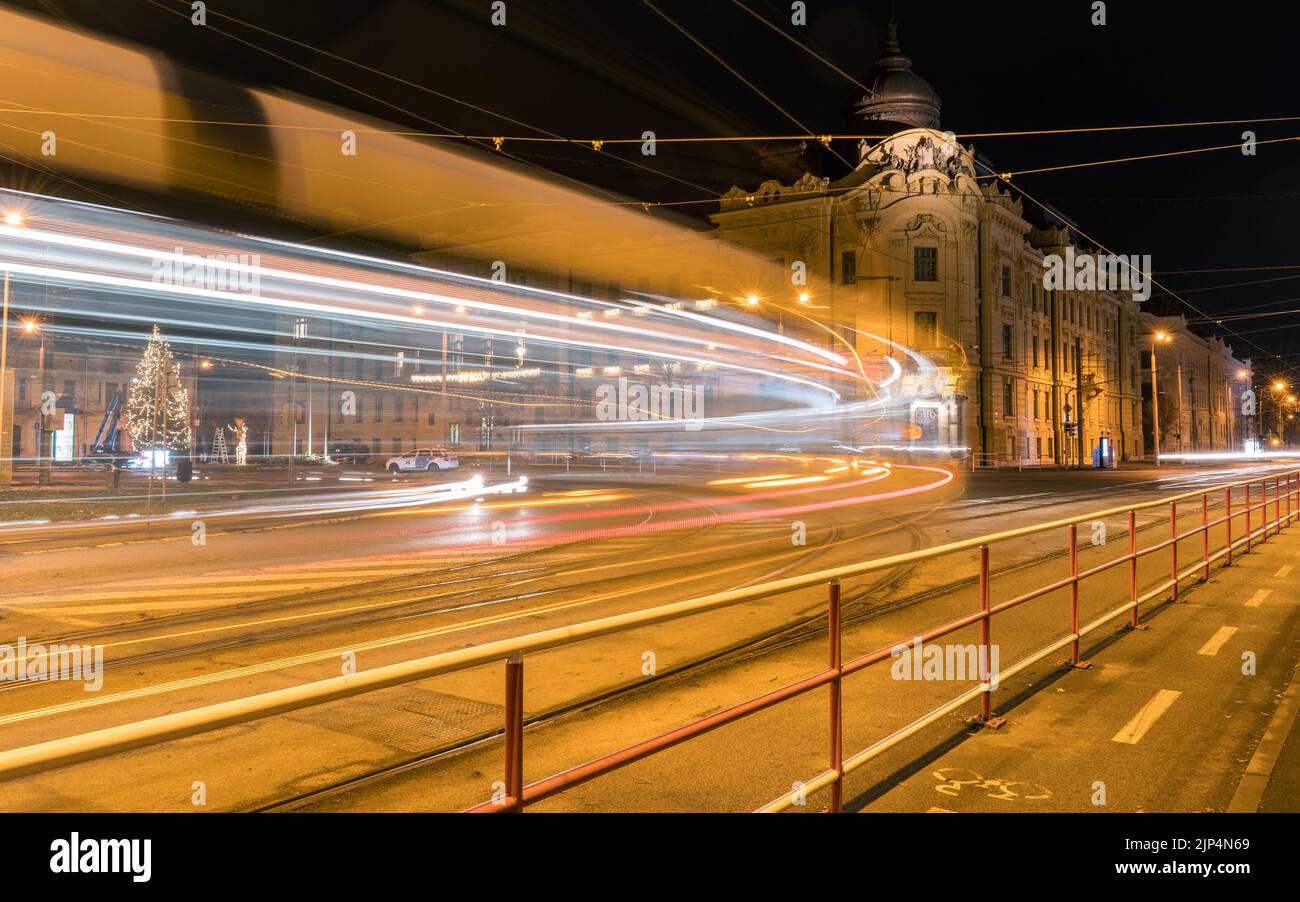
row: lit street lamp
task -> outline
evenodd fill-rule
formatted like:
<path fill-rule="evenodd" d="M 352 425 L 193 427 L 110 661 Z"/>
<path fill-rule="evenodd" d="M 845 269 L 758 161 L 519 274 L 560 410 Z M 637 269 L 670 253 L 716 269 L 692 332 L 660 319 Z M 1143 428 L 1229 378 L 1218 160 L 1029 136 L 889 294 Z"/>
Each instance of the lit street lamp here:
<path fill-rule="evenodd" d="M 1158 380 L 1156 346 L 1161 343 L 1168 344 L 1173 342 L 1173 336 L 1163 330 L 1159 330 L 1153 334 L 1150 355 L 1152 377 L 1151 381 L 1152 385 L 1153 453 L 1154 466 L 1159 467 L 1160 463 L 1160 433 L 1158 407 Z"/>
<path fill-rule="evenodd" d="M 4 272 L 3 295 L 3 312 L 0 316 L 0 426 L 5 434 L 0 435 L 0 485 L 8 485 L 12 479 L 12 469 L 10 425 L 7 413 L 9 400 L 7 396 L 7 356 L 9 321 L 10 273 L 7 267 Z M 23 223 L 23 217 L 19 212 L 12 211 L 7 213 L 4 218 L 5 225 L 11 227 L 20 227 Z"/>

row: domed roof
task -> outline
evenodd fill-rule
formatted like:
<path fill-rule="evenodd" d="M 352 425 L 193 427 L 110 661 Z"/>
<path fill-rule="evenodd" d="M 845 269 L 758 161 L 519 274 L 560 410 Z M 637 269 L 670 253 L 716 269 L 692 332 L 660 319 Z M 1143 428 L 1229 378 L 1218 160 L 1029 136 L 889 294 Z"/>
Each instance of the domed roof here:
<path fill-rule="evenodd" d="M 907 128 L 924 127 L 938 129 L 941 101 L 936 91 L 926 80 L 913 72 L 911 58 L 902 53 L 897 36 L 897 23 L 891 18 L 884 55 L 876 61 L 870 92 L 854 107 L 857 114 L 869 121 L 887 122 Z"/>

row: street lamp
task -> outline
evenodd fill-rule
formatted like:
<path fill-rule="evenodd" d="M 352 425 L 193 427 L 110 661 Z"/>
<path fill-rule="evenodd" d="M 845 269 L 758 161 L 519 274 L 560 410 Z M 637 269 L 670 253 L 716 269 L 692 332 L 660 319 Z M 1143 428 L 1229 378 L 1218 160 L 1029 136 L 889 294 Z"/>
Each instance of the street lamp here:
<path fill-rule="evenodd" d="M 4 272 L 3 295 L 3 312 L 0 316 L 0 426 L 6 434 L 10 431 L 9 420 L 5 417 L 8 402 L 6 377 L 7 369 L 7 354 L 9 319 L 10 273 L 7 267 Z M 0 485 L 8 485 L 12 479 L 11 438 L 8 434 L 0 435 Z M 4 221 L 5 225 L 11 227 L 19 227 L 23 225 L 23 218 L 20 212 L 10 211 L 5 214 Z"/>
<path fill-rule="evenodd" d="M 293 362 L 291 386 L 291 407 L 290 411 L 293 425 L 288 467 L 288 479 L 291 486 L 295 485 L 296 481 L 295 464 L 298 436 L 298 413 L 296 393 L 300 361 L 299 355 L 300 343 L 307 338 L 307 319 L 299 317 L 295 320 L 293 328 Z"/>
<path fill-rule="evenodd" d="M 38 485 L 48 485 L 51 479 L 51 473 L 49 459 L 45 453 L 45 445 L 48 439 L 44 399 L 42 397 L 37 424 L 38 432 L 36 447 L 37 481 Z M 40 340 L 37 367 L 40 376 L 42 393 L 46 392 L 45 383 L 46 331 L 41 328 L 39 321 L 27 318 L 23 323 L 22 330 L 25 335 L 38 335 Z"/>

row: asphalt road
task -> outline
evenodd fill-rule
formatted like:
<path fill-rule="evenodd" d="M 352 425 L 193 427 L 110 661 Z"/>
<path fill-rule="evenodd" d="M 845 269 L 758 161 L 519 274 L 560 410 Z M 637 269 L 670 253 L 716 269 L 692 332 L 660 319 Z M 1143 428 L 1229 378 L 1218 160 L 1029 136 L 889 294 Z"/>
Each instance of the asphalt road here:
<path fill-rule="evenodd" d="M 0 719 L 7 749 L 338 674 L 348 665 L 360 669 L 783 576 L 1239 478 L 1245 470 L 979 473 L 945 483 L 930 469 L 839 469 L 837 462 L 786 459 L 664 469 L 655 474 L 597 471 L 534 475 L 525 492 L 439 497 L 420 479 L 350 487 L 341 499 L 301 516 L 231 515 L 195 542 L 192 517 L 168 537 L 117 522 L 47 541 L 0 532 L 6 550 L 0 642 L 71 640 L 105 646 L 104 688 L 91 693 L 70 682 L 0 683 Z M 367 795 L 319 791 L 462 743 L 500 726 L 500 669 L 484 668 L 0 785 L 0 808 L 23 810 L 192 810 L 194 781 L 205 784 L 209 808 L 241 810 L 280 805 L 291 799 L 348 798 L 365 808 Z M 660 672 L 714 672 L 820 613 L 822 598 L 807 592 L 640 632 L 600 646 L 557 650 L 529 670 L 527 709 L 539 714 L 570 709 L 605 693 L 616 701 L 641 678 L 646 651 L 653 651 Z M 853 589 L 853 597 L 868 607 L 935 592 L 970 573 L 947 566 L 910 568 Z M 407 799 L 418 808 L 473 802 L 474 790 L 433 803 L 423 788 Z M 1050 548 L 1009 548 L 1003 563 L 1034 559 Z M 581 761 L 591 747 L 585 740 L 563 751 Z M 642 732 L 663 713 L 621 724 Z M 719 697 L 743 690 L 742 682 L 709 691 Z M 136 775 L 129 785 L 113 776 L 125 765 Z M 401 807 L 390 793 L 373 807 Z M 902 607 L 929 612 L 939 600 Z M 687 800 L 667 792 L 661 805 Z"/>

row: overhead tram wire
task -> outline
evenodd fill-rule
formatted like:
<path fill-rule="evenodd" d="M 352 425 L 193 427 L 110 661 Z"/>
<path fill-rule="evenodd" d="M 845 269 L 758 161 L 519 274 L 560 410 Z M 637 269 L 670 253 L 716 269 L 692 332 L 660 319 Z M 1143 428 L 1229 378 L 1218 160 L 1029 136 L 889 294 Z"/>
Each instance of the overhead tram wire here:
<path fill-rule="evenodd" d="M 270 56 L 317 77 L 410 116 L 443 128 L 440 124 L 368 93 L 339 81 L 295 61 L 217 28 L 212 28 L 217 32 L 259 52 Z M 438 96 L 445 96 L 440 93 L 393 75 L 297 40 L 242 21 L 224 14 L 217 14 L 271 36 L 313 51 L 364 70 L 434 94 Z M 540 166 L 495 146 L 495 150 L 523 165 L 538 169 L 548 174 L 571 182 L 584 191 L 592 191 L 612 199 L 611 202 L 635 204 L 648 211 L 652 207 L 665 205 L 651 202 L 629 202 L 613 192 L 588 184 L 577 179 Z M 699 190 L 710 196 L 700 202 L 717 203 L 716 193 L 706 188 L 632 160 L 615 156 L 620 161 L 635 168 L 666 178 Z M 324 236 L 319 236 L 316 240 L 347 234 L 373 227 L 382 223 L 372 223 L 366 226 L 361 226 Z M 147 0 L 153 5 L 184 18 L 188 18 L 186 13 L 163 6 L 158 0 Z M 524 123 L 518 123 L 548 135 L 552 138 L 565 141 L 569 140 L 544 129 Z M 507 118 L 491 111 L 465 103 L 470 106 L 501 118 Z M 463 138 L 468 137 L 459 131 L 453 134 Z M 595 147 L 589 147 L 594 152 L 601 152 Z M 481 145 L 485 142 L 477 141 Z"/>
<path fill-rule="evenodd" d="M 1231 149 L 1238 150 L 1242 147 L 1240 141 L 1229 144 L 1128 156 L 1103 160 L 1064 164 L 1020 170 L 1012 170 L 999 173 L 993 172 L 976 177 L 980 179 L 994 178 L 1008 181 L 1011 177 L 1096 167 L 1100 166 L 1191 155 Z M 1264 145 L 1288 142 L 1300 141 L 1300 136 L 1288 136 L 1280 138 L 1257 140 L 1255 145 Z"/>
<path fill-rule="evenodd" d="M 343 89 L 416 119 L 446 130 L 447 126 L 334 78 L 303 64 L 209 24 L 209 29 L 256 51 L 265 54 Z M 253 26 L 249 26 L 273 36 L 354 65 L 361 66 L 327 51 Z M 578 180 L 560 173 L 552 174 L 579 185 L 586 190 L 611 196 L 617 196 L 612 192 L 582 183 Z M 145 0 L 150 4 L 188 20 L 188 13 L 168 7 L 157 0 Z M 501 150 L 502 154 L 525 166 L 542 169 L 532 163 Z M 464 133 L 456 133 L 463 138 Z M 361 230 L 357 228 L 347 232 Z"/>
<path fill-rule="evenodd" d="M 259 32 L 295 45 L 378 76 L 390 79 L 406 86 L 459 104 L 482 113 L 540 132 L 548 142 L 573 144 L 599 154 L 598 141 L 585 142 L 577 141 L 484 107 L 472 103 L 296 39 L 270 30 L 219 11 L 212 11 L 216 15 Z M 460 132 L 448 132 L 451 136 L 471 141 L 485 147 L 487 141 L 493 141 L 494 150 L 524 165 L 530 166 L 571 182 L 582 189 L 605 195 L 615 201 L 638 206 L 648 210 L 657 206 L 665 206 L 673 202 L 626 201 L 617 194 L 539 165 L 522 157 L 506 152 L 496 144 L 497 137 L 470 136 Z M 351 87 L 303 65 L 216 28 L 219 33 L 238 41 L 251 48 L 272 56 L 316 76 L 397 110 L 443 128 L 440 124 Z M 708 189 L 631 159 L 610 155 L 624 164 L 702 191 L 712 196 L 697 202 L 716 202 L 716 195 Z M 325 237 L 332 237 L 363 229 L 359 227 Z M 186 19 L 188 14 L 177 10 L 168 10 Z M 158 0 L 148 0 L 151 4 L 166 9 Z"/>

